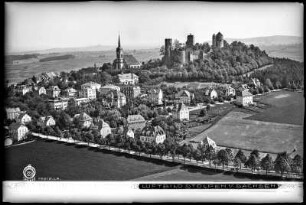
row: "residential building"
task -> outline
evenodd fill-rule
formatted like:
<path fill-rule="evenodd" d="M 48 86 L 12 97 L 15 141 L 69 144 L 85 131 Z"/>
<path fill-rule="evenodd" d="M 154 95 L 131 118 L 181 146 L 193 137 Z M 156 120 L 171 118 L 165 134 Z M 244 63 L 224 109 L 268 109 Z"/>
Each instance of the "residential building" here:
<path fill-rule="evenodd" d="M 128 137 L 134 138 L 134 133 L 132 129 L 126 129 L 124 132 L 125 136 Z"/>
<path fill-rule="evenodd" d="M 61 91 L 59 87 L 57 86 L 51 86 L 51 88 L 50 86 L 48 90 L 47 88 L 47 93 L 50 97 L 54 98 L 58 98 L 60 94 Z"/>
<path fill-rule="evenodd" d="M 259 79 L 255 78 L 251 78 L 252 86 L 256 88 L 260 87 L 261 85 L 262 87 L 261 81 L 260 83 Z"/>
<path fill-rule="evenodd" d="M 208 88 L 210 89 L 206 89 L 205 94 L 205 96 L 208 96 L 212 99 L 214 99 L 218 97 L 218 94 L 216 90 L 212 88 Z"/>
<path fill-rule="evenodd" d="M 147 124 L 143 129 L 140 136 L 140 140 L 143 142 L 151 142 L 155 141 L 157 143 L 155 144 L 162 143 L 163 143 L 166 138 L 166 134 L 163 129 L 159 126 L 152 126 L 151 124 Z"/>
<path fill-rule="evenodd" d="M 96 130 L 97 128 L 102 138 L 104 138 L 110 134 L 112 133 L 111 129 L 108 123 L 107 124 L 104 120 L 100 120 L 100 118 L 96 126 L 95 125 Z"/>
<path fill-rule="evenodd" d="M 122 106 L 126 105 L 126 96 L 122 93 L 119 91 L 115 90 L 111 90 L 107 95 L 108 96 L 107 98 L 111 100 L 110 105 L 111 106 L 113 106 L 117 108 L 121 108 Z"/>
<path fill-rule="evenodd" d="M 74 98 L 76 105 L 80 106 L 80 105 L 88 103 L 90 100 L 89 98 Z"/>
<path fill-rule="evenodd" d="M 38 94 L 40 95 L 45 94 L 46 96 L 46 89 L 43 87 L 39 87 L 38 90 Z"/>
<path fill-rule="evenodd" d="M 139 80 L 139 78 L 136 74 L 132 73 L 126 73 L 124 74 L 118 74 L 118 76 L 120 84 L 129 85 L 133 85 L 138 84 Z"/>
<path fill-rule="evenodd" d="M 161 89 L 151 89 L 150 91 L 149 89 L 148 98 L 148 99 L 152 104 L 157 105 L 162 105 L 163 103 L 163 93 Z"/>
<path fill-rule="evenodd" d="M 79 124 L 81 128 L 88 128 L 92 125 L 93 121 L 93 120 L 89 115 L 84 112 L 80 113 L 82 114 L 76 114 L 74 117 L 74 119 L 78 119 L 80 124 Z"/>
<path fill-rule="evenodd" d="M 15 90 L 15 92 L 20 94 L 25 95 L 27 93 L 32 91 L 32 87 L 31 86 L 23 85 L 18 85 Z"/>
<path fill-rule="evenodd" d="M 250 106 L 248 105 L 253 104 L 253 95 L 248 91 L 250 90 L 246 89 L 241 92 L 237 92 L 236 101 L 237 102 L 243 106 Z"/>
<path fill-rule="evenodd" d="M 17 108 L 6 108 L 6 112 L 7 118 L 8 119 L 12 120 L 17 119 L 21 112 L 19 107 L 15 107 Z"/>
<path fill-rule="evenodd" d="M 182 90 L 178 92 L 175 97 L 176 97 L 176 100 L 177 98 L 179 102 L 183 102 L 185 104 L 189 105 L 191 101 L 194 97 L 194 94 L 189 92 L 190 91 L 184 90 Z"/>
<path fill-rule="evenodd" d="M 77 97 L 78 93 L 78 91 L 76 89 L 72 88 L 68 88 L 64 90 L 64 93 L 66 97 Z"/>
<path fill-rule="evenodd" d="M 28 129 L 26 126 L 20 123 L 14 123 L 9 126 L 9 135 L 13 140 L 14 141 L 19 141 L 25 138 L 27 133 L 28 133 L 29 130 Z"/>
<path fill-rule="evenodd" d="M 89 88 L 93 89 L 97 91 L 99 91 L 100 87 L 101 89 L 101 84 L 99 84 L 91 81 L 89 82 L 88 82 L 84 84 L 81 85 L 81 89 Z"/>
<path fill-rule="evenodd" d="M 188 122 L 189 118 L 189 110 L 187 106 L 186 107 L 184 103 L 179 103 L 174 110 L 173 109 L 172 115 L 175 119 L 179 119 L 180 121 L 187 120 Z"/>
<path fill-rule="evenodd" d="M 226 96 L 235 96 L 236 94 L 236 93 L 235 89 L 231 86 L 227 86 L 225 92 Z"/>
<path fill-rule="evenodd" d="M 137 97 L 141 94 L 141 88 L 138 86 L 128 85 L 124 85 L 126 86 L 121 86 L 121 92 L 124 93 L 128 101 Z"/>
<path fill-rule="evenodd" d="M 63 98 L 61 99 L 57 99 L 49 100 L 50 105 L 53 109 L 58 110 L 65 110 L 67 108 L 68 104 L 68 99 L 63 99 Z"/>
<path fill-rule="evenodd" d="M 119 86 L 111 85 L 113 84 L 110 84 L 106 85 L 100 88 L 99 92 L 101 93 L 99 94 L 107 94 L 109 91 L 113 90 L 120 91 L 120 87 Z"/>
<path fill-rule="evenodd" d="M 95 89 L 88 87 L 83 87 L 79 93 L 79 97 L 83 98 L 87 98 L 91 100 L 94 99 L 96 99 L 96 89 Z"/>
<path fill-rule="evenodd" d="M 44 125 L 47 126 L 54 126 L 56 123 L 53 117 L 50 115 L 51 116 L 41 117 L 39 118 L 39 122 Z"/>
<path fill-rule="evenodd" d="M 138 129 L 142 130 L 145 126 L 146 124 L 146 120 L 142 117 L 144 116 L 138 115 L 128 115 L 127 119 L 127 123 L 128 129 L 130 129 L 136 131 Z"/>
<path fill-rule="evenodd" d="M 18 122 L 22 124 L 26 124 L 32 121 L 32 119 L 29 115 L 25 113 L 22 113 L 18 116 L 17 121 Z"/>
<path fill-rule="evenodd" d="M 207 136 L 202 140 L 204 141 L 201 141 L 201 144 L 208 147 L 210 146 L 214 148 L 214 150 L 217 146 L 215 142 L 210 138 Z"/>

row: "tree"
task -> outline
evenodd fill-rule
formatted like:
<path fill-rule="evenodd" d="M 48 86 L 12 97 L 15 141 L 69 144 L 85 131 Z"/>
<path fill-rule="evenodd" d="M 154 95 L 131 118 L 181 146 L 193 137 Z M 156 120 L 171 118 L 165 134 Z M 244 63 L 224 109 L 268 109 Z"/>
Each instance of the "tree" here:
<path fill-rule="evenodd" d="M 211 168 L 211 161 L 216 157 L 216 153 L 214 148 L 212 146 L 208 146 L 205 152 L 205 155 L 209 161 L 209 164 Z"/>
<path fill-rule="evenodd" d="M 234 159 L 233 152 L 230 148 L 226 148 L 225 150 L 228 154 L 228 162 L 232 162 Z"/>
<path fill-rule="evenodd" d="M 157 146 L 157 152 L 161 159 L 163 158 L 161 157 L 165 155 L 165 149 L 166 151 L 165 146 L 165 145 L 161 143 L 160 142 Z"/>
<path fill-rule="evenodd" d="M 235 157 L 235 159 L 238 158 L 240 158 L 238 159 L 242 162 L 241 163 L 245 163 L 247 160 L 247 158 L 241 149 L 240 148 Z M 240 165 L 240 170 L 241 168 L 241 164 Z"/>
<path fill-rule="evenodd" d="M 265 81 L 265 85 L 270 89 L 273 90 L 274 88 L 272 83 L 270 79 L 268 77 Z"/>
<path fill-rule="evenodd" d="M 297 154 L 298 155 L 295 155 L 294 159 L 293 157 L 292 165 L 291 167 L 294 172 L 299 173 L 302 171 L 303 161 L 302 157 L 301 156 Z"/>
<path fill-rule="evenodd" d="M 278 80 L 277 82 L 276 80 L 275 87 L 276 89 L 280 89 L 282 86 L 281 82 Z"/>
<path fill-rule="evenodd" d="M 197 164 L 199 160 L 200 162 L 201 158 L 201 153 L 199 149 L 195 149 L 197 150 L 194 150 L 192 154 L 193 154 L 193 158 L 196 160 Z"/>
<path fill-rule="evenodd" d="M 207 113 L 206 109 L 202 109 L 200 112 L 200 115 L 198 115 L 202 117 L 207 115 Z"/>
<path fill-rule="evenodd" d="M 228 163 L 229 162 L 229 158 L 228 153 L 225 149 L 220 150 L 217 154 L 217 157 L 220 162 L 221 164 L 222 162 L 223 169 L 224 171 L 224 165 Z"/>
<path fill-rule="evenodd" d="M 57 136 L 61 139 L 63 137 L 63 133 L 62 132 L 57 125 L 54 130 Z"/>
<path fill-rule="evenodd" d="M 255 155 L 256 158 L 259 158 L 260 156 L 260 155 L 259 151 L 255 149 L 256 150 L 254 150 L 249 154 L 251 155 Z"/>
<path fill-rule="evenodd" d="M 260 163 L 260 166 L 264 169 L 266 170 L 266 176 L 268 172 L 268 171 L 272 169 L 273 169 L 273 162 L 272 157 L 268 154 L 263 158 L 262 159 Z"/>
<path fill-rule="evenodd" d="M 253 154 L 251 154 L 247 161 L 246 160 L 245 166 L 251 169 L 253 173 L 253 170 L 254 172 L 256 168 L 257 169 L 259 165 L 259 163 L 257 157 Z"/>
<path fill-rule="evenodd" d="M 274 162 L 274 169 L 277 173 L 281 173 L 282 178 L 284 173 L 285 172 L 289 172 L 291 170 L 289 161 L 288 161 L 287 157 L 281 154 L 278 154 L 278 155 Z"/>
<path fill-rule="evenodd" d="M 233 161 L 234 167 L 236 167 L 238 171 L 238 167 L 239 168 L 241 169 L 241 165 L 242 163 L 240 158 L 239 157 L 235 157 Z"/>

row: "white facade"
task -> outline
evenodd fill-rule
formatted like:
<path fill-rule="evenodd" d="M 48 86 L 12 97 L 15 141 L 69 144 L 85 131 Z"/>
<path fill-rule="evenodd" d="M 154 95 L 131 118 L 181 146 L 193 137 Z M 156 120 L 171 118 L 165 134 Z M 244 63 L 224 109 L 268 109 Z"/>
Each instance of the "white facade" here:
<path fill-rule="evenodd" d="M 180 106 L 179 104 L 179 108 L 173 112 L 173 117 L 180 120 L 181 121 L 185 120 L 189 120 L 189 111 L 188 107 L 187 107 L 183 104 L 181 104 Z"/>
<path fill-rule="evenodd" d="M 148 97 L 150 102 L 156 105 L 162 105 L 163 103 L 163 93 L 161 89 L 154 89 L 150 91 Z"/>
<path fill-rule="evenodd" d="M 49 100 L 49 102 L 52 108 L 56 110 L 65 110 L 67 108 L 68 104 L 68 100 Z"/>
<path fill-rule="evenodd" d="M 93 89 L 97 91 L 99 91 L 99 90 L 101 87 L 101 85 L 97 83 L 91 81 L 87 83 L 81 85 L 81 89 L 89 88 Z"/>
<path fill-rule="evenodd" d="M 96 89 L 93 89 L 89 87 L 85 87 L 80 91 L 79 96 L 82 98 L 87 98 L 91 100 L 94 99 L 96 99 Z"/>
<path fill-rule="evenodd" d="M 165 141 L 166 137 L 166 135 L 164 134 L 160 135 L 152 136 L 140 136 L 140 140 L 143 142 L 150 142 L 150 143 L 154 141 L 155 141 L 156 144 L 161 143 L 163 143 Z"/>
<path fill-rule="evenodd" d="M 250 106 L 248 105 L 253 104 L 253 95 L 247 90 L 243 90 L 241 94 L 242 95 L 237 95 L 236 101 L 242 105 L 243 106 Z"/>
<path fill-rule="evenodd" d="M 46 117 L 40 117 L 40 122 L 44 124 L 46 126 L 54 126 L 56 123 L 53 117 L 52 116 L 48 116 Z"/>
<path fill-rule="evenodd" d="M 88 103 L 90 101 L 89 98 L 76 98 L 75 100 L 78 106 L 79 106 L 84 103 Z"/>
<path fill-rule="evenodd" d="M 25 138 L 25 137 L 29 130 L 28 129 L 25 125 L 14 123 L 16 124 L 11 125 L 9 130 L 9 134 L 12 138 L 15 141 L 19 141 Z"/>
<path fill-rule="evenodd" d="M 110 134 L 111 134 L 111 129 L 109 125 L 109 124 L 102 120 L 103 121 L 100 121 L 98 125 L 100 134 L 102 138 L 104 138 Z"/>
<path fill-rule="evenodd" d="M 38 90 L 38 94 L 41 95 L 42 94 L 46 94 L 46 89 L 44 87 L 40 87 Z"/>
<path fill-rule="evenodd" d="M 128 73 L 126 74 L 118 74 L 119 81 L 121 84 L 130 85 L 134 85 L 138 83 L 139 81 L 139 80 L 138 76 L 132 73 Z"/>
<path fill-rule="evenodd" d="M 21 113 L 20 108 L 16 107 L 18 108 L 8 108 L 6 109 L 7 119 L 13 120 L 18 118 L 19 114 Z"/>
<path fill-rule="evenodd" d="M 23 85 L 19 86 L 18 86 L 16 90 L 16 92 L 21 94 L 24 95 L 29 92 L 32 91 L 31 87 Z"/>
<path fill-rule="evenodd" d="M 134 134 L 133 130 L 129 129 L 128 130 L 126 134 L 127 138 L 128 137 L 134 138 Z"/>
<path fill-rule="evenodd" d="M 51 86 L 47 91 L 48 95 L 51 97 L 55 98 L 59 97 L 61 91 L 58 86 Z"/>
<path fill-rule="evenodd" d="M 27 114 L 26 113 L 19 115 L 19 116 L 17 121 L 21 123 L 21 124 L 25 124 L 31 122 L 32 120 L 32 118 Z"/>

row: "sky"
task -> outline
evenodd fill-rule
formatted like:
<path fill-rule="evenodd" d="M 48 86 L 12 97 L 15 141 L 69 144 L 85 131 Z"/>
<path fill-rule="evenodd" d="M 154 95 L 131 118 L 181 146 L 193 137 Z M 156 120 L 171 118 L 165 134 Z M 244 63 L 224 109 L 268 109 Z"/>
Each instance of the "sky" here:
<path fill-rule="evenodd" d="M 195 42 L 200 42 L 210 41 L 212 34 L 221 31 L 225 38 L 245 38 L 278 35 L 303 36 L 303 5 L 296 3 L 219 3 L 197 2 L 165 2 L 132 1 L 128 2 L 97 2 L 51 3 L 35 3 L 5 2 L 5 40 L 7 52 L 13 52 L 54 48 L 80 47 L 100 45 L 116 47 L 119 32 L 121 37 L 121 45 L 127 47 L 146 48 L 162 46 L 165 38 L 177 39 L 181 42 L 186 42 L 186 36 L 190 33 L 194 34 Z"/>

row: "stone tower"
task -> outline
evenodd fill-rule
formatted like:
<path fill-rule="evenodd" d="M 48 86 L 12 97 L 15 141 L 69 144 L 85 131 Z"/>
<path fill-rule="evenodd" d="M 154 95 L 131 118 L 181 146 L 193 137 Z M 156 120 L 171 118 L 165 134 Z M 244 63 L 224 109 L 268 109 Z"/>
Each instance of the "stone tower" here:
<path fill-rule="evenodd" d="M 164 62 L 166 65 L 170 65 L 171 64 L 171 60 L 172 44 L 172 39 L 167 38 L 166 40 L 165 38 L 165 51 L 164 58 Z"/>
<path fill-rule="evenodd" d="M 219 31 L 216 36 L 216 47 L 221 48 L 225 45 L 223 45 L 224 43 L 223 36 Z"/>
<path fill-rule="evenodd" d="M 194 43 L 194 35 L 190 34 L 187 36 L 186 47 L 193 47 Z"/>
<path fill-rule="evenodd" d="M 212 47 L 216 47 L 216 35 L 214 33 L 212 36 Z"/>
<path fill-rule="evenodd" d="M 123 68 L 124 64 L 123 55 L 123 51 L 121 47 L 120 38 L 120 34 L 118 37 L 118 47 L 116 49 L 116 54 L 115 65 L 115 69 L 119 69 L 121 70 Z"/>

